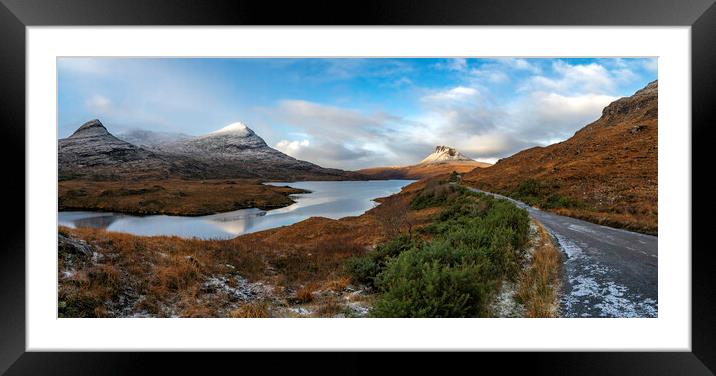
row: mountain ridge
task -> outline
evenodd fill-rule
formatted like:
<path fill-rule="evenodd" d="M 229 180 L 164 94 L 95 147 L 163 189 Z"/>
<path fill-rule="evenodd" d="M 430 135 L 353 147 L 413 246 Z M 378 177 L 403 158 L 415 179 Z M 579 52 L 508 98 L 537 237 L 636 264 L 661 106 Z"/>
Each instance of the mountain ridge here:
<path fill-rule="evenodd" d="M 501 159 L 491 167 L 472 171 L 464 176 L 465 183 L 480 189 L 510 196 L 558 213 L 602 224 L 648 233 L 656 233 L 658 226 L 658 170 L 658 81 L 653 81 L 630 96 L 617 99 L 605 107 L 598 119 L 575 132 L 569 139 L 546 147 L 535 147 L 523 150 L 509 157 Z"/>
<path fill-rule="evenodd" d="M 59 180 L 77 179 L 114 180 L 129 177 L 135 179 L 154 178 L 211 179 L 238 178 L 255 178 L 269 180 L 301 180 L 312 179 L 335 180 L 364 180 L 365 176 L 352 172 L 322 167 L 312 163 L 296 159 L 268 146 L 264 140 L 243 123 L 238 122 L 202 136 L 168 140 L 167 142 L 154 142 L 145 146 L 135 145 L 112 135 L 97 118 L 83 124 L 69 137 L 58 140 Z"/>

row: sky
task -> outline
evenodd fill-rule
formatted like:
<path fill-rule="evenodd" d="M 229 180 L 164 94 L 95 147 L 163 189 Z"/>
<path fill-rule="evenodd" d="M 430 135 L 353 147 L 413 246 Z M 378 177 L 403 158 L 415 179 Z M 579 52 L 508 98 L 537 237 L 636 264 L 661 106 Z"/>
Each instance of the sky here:
<path fill-rule="evenodd" d="M 58 58 L 58 138 L 67 137 L 84 122 L 97 118 L 114 134 L 134 129 L 202 135 L 239 121 L 245 123 L 271 146 L 291 156 L 327 167 L 351 170 L 369 167 L 417 164 L 438 145 L 452 146 L 471 158 L 492 163 L 529 147 L 544 146 L 567 139 L 585 125 L 599 118 L 603 107 L 618 98 L 628 96 L 657 78 L 657 58 L 467 58 L 303 58 L 293 59 L 213 58 Z"/>

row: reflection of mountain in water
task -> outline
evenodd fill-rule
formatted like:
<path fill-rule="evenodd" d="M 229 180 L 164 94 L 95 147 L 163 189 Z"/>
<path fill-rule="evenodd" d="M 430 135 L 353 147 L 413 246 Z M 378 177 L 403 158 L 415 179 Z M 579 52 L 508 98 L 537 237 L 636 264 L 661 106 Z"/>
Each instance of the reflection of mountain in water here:
<path fill-rule="evenodd" d="M 142 236 L 173 235 L 189 238 L 196 237 L 207 239 L 225 239 L 249 233 L 293 224 L 313 216 L 317 216 L 335 219 L 362 214 L 376 205 L 374 198 L 387 196 L 399 192 L 401 188 L 411 182 L 406 180 L 384 180 L 380 181 L 341 181 L 297 182 L 288 184 L 299 188 L 311 190 L 310 194 L 296 195 L 296 203 L 283 208 L 267 211 L 254 208 L 197 217 L 168 216 L 164 215 L 138 216 L 111 213 L 91 212 L 59 212 L 59 224 L 64 226 L 102 228 L 111 231 L 124 232 Z"/>
<path fill-rule="evenodd" d="M 232 221 L 243 220 L 253 217 L 265 216 L 267 213 L 265 210 L 253 209 L 243 209 L 232 212 L 216 214 L 214 215 L 206 216 L 207 219 L 214 222 L 228 222 Z"/>
<path fill-rule="evenodd" d="M 108 227 L 123 216 L 115 214 L 111 214 L 109 215 L 95 216 L 89 217 L 79 218 L 72 221 L 75 227 L 80 227 L 97 228 L 104 229 Z"/>

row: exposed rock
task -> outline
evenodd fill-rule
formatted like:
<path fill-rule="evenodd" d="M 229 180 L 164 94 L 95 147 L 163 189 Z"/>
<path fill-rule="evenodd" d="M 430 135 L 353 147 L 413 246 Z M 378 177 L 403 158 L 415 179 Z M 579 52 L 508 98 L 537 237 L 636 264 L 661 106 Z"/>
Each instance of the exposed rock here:
<path fill-rule="evenodd" d="M 58 252 L 63 253 L 74 255 L 83 256 L 89 258 L 93 257 L 93 249 L 86 241 L 79 239 L 75 239 L 64 235 L 58 232 Z"/>
<path fill-rule="evenodd" d="M 645 125 L 637 125 L 633 127 L 628 131 L 632 134 L 635 134 L 642 131 L 648 127 Z"/>

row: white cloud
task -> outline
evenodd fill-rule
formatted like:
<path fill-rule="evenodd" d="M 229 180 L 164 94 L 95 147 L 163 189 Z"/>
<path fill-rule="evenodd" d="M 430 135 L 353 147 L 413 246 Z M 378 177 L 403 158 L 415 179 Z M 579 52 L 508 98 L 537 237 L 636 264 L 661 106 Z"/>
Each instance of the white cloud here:
<path fill-rule="evenodd" d="M 454 88 L 442 91 L 438 91 L 421 98 L 425 102 L 441 105 L 458 101 L 463 102 L 465 101 L 476 100 L 480 94 L 478 90 L 470 87 L 459 86 Z"/>
<path fill-rule="evenodd" d="M 510 148 L 513 142 L 506 134 L 501 134 L 496 132 L 494 133 L 487 133 L 480 135 L 475 135 L 456 141 L 455 147 L 456 147 L 463 152 L 473 155 L 487 156 L 492 155 L 499 154 Z"/>
<path fill-rule="evenodd" d="M 599 118 L 604 107 L 618 98 L 617 97 L 603 94 L 590 94 L 567 96 L 549 92 L 533 92 L 511 106 L 509 117 L 513 120 L 512 132 L 525 142 L 531 142 L 535 144 L 545 145 L 568 138 L 577 130 Z"/>
<path fill-rule="evenodd" d="M 561 61 L 557 61 L 553 63 L 552 68 L 556 76 L 554 77 L 549 77 L 542 75 L 536 75 L 531 78 L 522 86 L 521 91 L 548 91 L 563 94 L 611 93 L 616 89 L 615 81 L 610 72 L 603 66 L 597 63 L 571 65 Z"/>
<path fill-rule="evenodd" d="M 281 140 L 276 144 L 276 148 L 281 151 L 287 154 L 292 156 L 300 153 L 301 149 L 308 147 L 310 144 L 309 140 L 297 140 L 291 141 L 285 140 Z"/>
<path fill-rule="evenodd" d="M 110 111 L 112 104 L 111 100 L 104 96 L 100 95 L 94 95 L 86 100 L 85 104 L 88 109 L 98 115 L 103 115 Z"/>

